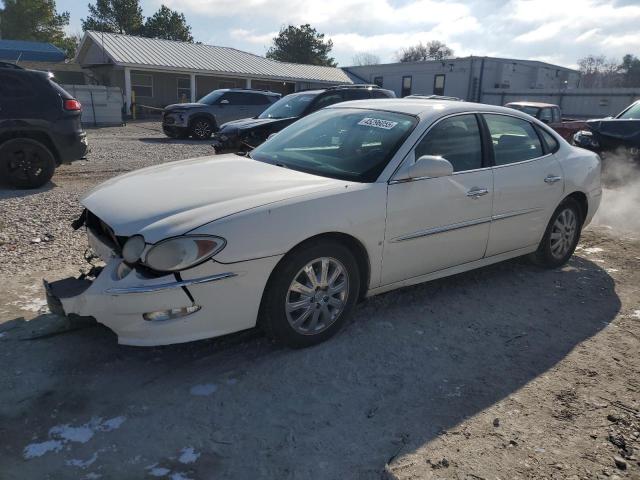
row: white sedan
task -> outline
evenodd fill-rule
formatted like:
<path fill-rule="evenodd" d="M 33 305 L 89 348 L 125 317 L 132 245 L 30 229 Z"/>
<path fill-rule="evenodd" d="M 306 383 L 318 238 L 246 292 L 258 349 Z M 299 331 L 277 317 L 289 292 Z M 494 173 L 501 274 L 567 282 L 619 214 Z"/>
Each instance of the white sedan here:
<path fill-rule="evenodd" d="M 91 279 L 67 279 L 45 284 L 53 312 L 92 317 L 115 331 L 121 344 L 150 346 L 192 341 L 259 326 L 277 341 L 297 348 L 319 343 L 336 333 L 361 299 L 401 287 L 451 275 L 526 254 L 545 267 L 558 267 L 571 258 L 582 231 L 598 208 L 601 196 L 599 157 L 591 152 L 571 146 L 543 123 L 512 109 L 469 103 L 415 98 L 346 102 L 319 111 L 292 124 L 247 155 L 228 154 L 169 163 L 126 174 L 98 186 L 81 200 L 85 210 L 75 227 L 85 225 L 92 248 L 107 264 Z"/>

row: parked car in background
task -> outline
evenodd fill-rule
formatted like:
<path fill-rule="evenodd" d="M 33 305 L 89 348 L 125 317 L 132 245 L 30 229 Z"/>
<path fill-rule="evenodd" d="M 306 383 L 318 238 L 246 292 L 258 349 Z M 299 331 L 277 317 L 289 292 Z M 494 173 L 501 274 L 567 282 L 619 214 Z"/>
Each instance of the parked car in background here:
<path fill-rule="evenodd" d="M 50 73 L 24 69 L 13 64 L 0 62 L 0 181 L 6 181 L 17 188 L 36 188 L 48 183 L 58 165 L 80 159 L 86 155 L 88 148 L 86 135 L 81 124 L 81 104 L 54 81 Z"/>
<path fill-rule="evenodd" d="M 229 121 L 258 115 L 281 98 L 281 94 L 263 90 L 245 89 L 219 89 L 211 92 L 194 103 L 183 103 L 168 105 L 164 110 L 162 116 L 162 127 L 165 134 L 173 138 L 182 138 L 191 137 L 202 140 L 207 139 L 217 130 L 220 125 Z"/>
<path fill-rule="evenodd" d="M 262 143 L 271 135 L 280 131 L 300 118 L 327 106 L 344 101 L 377 98 L 395 98 L 393 91 L 383 89 L 375 85 L 345 85 L 297 92 L 284 97 L 259 115 L 252 118 L 246 118 L 224 124 L 214 136 L 213 144 L 216 152 L 220 153 L 232 151 L 249 151 Z"/>
<path fill-rule="evenodd" d="M 640 99 L 614 117 L 584 121 L 584 128 L 573 135 L 574 144 L 603 155 L 606 161 L 609 153 L 614 153 L 615 158 L 623 157 L 631 160 L 640 165 Z"/>
<path fill-rule="evenodd" d="M 92 280 L 70 278 L 45 285 L 52 312 L 94 317 L 114 331 L 122 344 L 150 346 L 192 341 L 259 326 L 280 343 L 300 348 L 326 340 L 342 328 L 359 299 L 528 254 L 539 264 L 553 269 L 562 265 L 572 256 L 583 227 L 589 223 L 601 203 L 600 162 L 595 153 L 571 146 L 545 124 L 525 114 L 501 107 L 462 102 L 413 99 L 383 99 L 338 103 L 300 119 L 245 155 L 225 154 L 167 163 L 116 177 L 94 189 L 81 200 L 85 211 L 75 226 L 86 225 L 89 243 L 107 264 Z M 176 192 L 171 195 L 158 195 L 153 192 Z"/>
<path fill-rule="evenodd" d="M 567 118 L 563 118 L 560 106 L 553 104 L 534 102 L 523 101 L 519 102 L 511 102 L 504 105 L 506 107 L 518 110 L 528 114 L 547 124 L 561 135 L 566 141 L 571 142 L 575 132 L 584 127 L 584 121 Z"/>

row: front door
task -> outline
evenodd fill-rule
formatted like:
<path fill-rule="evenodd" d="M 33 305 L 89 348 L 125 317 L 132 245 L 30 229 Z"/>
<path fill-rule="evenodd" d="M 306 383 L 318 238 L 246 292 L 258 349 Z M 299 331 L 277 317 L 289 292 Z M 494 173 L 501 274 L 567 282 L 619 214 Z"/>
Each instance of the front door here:
<path fill-rule="evenodd" d="M 486 122 L 493 146 L 495 167 L 493 167 L 494 182 L 493 219 L 486 255 L 490 256 L 539 244 L 551 215 L 562 199 L 564 188 L 564 184 L 561 167 L 553 152 L 548 150 L 547 142 L 543 144 L 538 134 L 530 122 L 516 117 L 496 114 L 483 114 Z"/>
<path fill-rule="evenodd" d="M 389 284 L 461 264 L 481 259 L 487 246 L 491 217 L 493 190 L 492 170 L 486 167 L 478 121 L 475 114 L 464 114 L 445 118 L 435 125 L 417 145 L 414 151 L 415 158 L 425 155 L 438 155 L 448 160 L 454 167 L 454 175 L 437 178 L 414 179 L 406 182 L 391 182 L 388 188 L 387 223 L 383 261 L 383 284 Z"/>

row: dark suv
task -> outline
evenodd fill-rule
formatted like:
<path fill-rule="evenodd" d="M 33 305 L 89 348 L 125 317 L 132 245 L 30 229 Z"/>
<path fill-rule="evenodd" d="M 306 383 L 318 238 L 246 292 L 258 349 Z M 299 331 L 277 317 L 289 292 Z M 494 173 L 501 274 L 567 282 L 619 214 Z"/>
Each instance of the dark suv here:
<path fill-rule="evenodd" d="M 6 181 L 17 188 L 38 188 L 49 181 L 58 165 L 85 157 L 88 148 L 86 134 L 81 127 L 81 104 L 51 79 L 52 75 L 46 72 L 24 69 L 14 64 L 0 62 L 0 181 Z"/>
<path fill-rule="evenodd" d="M 263 142 L 272 134 L 280 131 L 300 118 L 327 106 L 344 101 L 378 98 L 395 98 L 393 91 L 383 89 L 375 85 L 346 85 L 296 92 L 284 97 L 257 116 L 229 122 L 222 125 L 218 132 L 214 134 L 213 145 L 217 153 L 233 151 L 249 151 Z"/>
<path fill-rule="evenodd" d="M 249 89 L 220 89 L 210 92 L 195 103 L 170 104 L 163 110 L 162 123 L 163 131 L 168 136 L 174 138 L 185 138 L 189 136 L 201 140 L 208 139 L 218 126 L 229 121 L 258 115 L 281 98 L 281 94 L 268 91 Z"/>

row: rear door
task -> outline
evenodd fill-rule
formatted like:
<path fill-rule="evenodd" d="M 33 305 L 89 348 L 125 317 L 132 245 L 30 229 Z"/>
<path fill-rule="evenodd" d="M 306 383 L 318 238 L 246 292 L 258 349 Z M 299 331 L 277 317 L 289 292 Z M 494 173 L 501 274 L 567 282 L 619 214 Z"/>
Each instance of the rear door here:
<path fill-rule="evenodd" d="M 564 190 L 564 183 L 562 170 L 554 152 L 547 150 L 532 123 L 514 116 L 498 114 L 483 114 L 493 152 L 493 166 L 494 191 L 492 221 L 486 255 L 487 257 L 539 244 L 550 217 L 562 198 Z"/>
<path fill-rule="evenodd" d="M 243 95 L 246 97 L 245 101 L 247 105 L 247 112 L 248 116 L 252 117 L 256 117 L 272 104 L 271 103 L 266 95 L 259 93 L 247 93 Z"/>
<path fill-rule="evenodd" d="M 223 94 L 219 99 L 214 107 L 214 113 L 218 125 L 234 120 L 252 117 L 249 112 L 249 108 L 244 94 L 240 92 L 234 92 L 230 91 Z"/>

